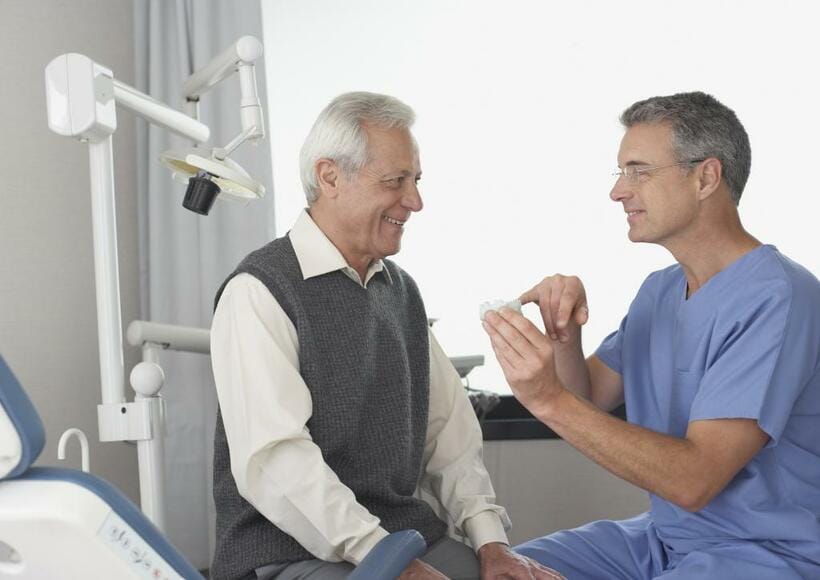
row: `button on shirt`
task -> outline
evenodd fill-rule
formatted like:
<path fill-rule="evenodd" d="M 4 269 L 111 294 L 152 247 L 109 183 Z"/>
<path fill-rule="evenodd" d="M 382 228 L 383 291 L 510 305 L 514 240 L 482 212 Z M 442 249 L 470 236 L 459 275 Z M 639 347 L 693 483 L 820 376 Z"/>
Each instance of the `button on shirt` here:
<path fill-rule="evenodd" d="M 377 542 L 388 534 L 375 516 L 368 512 L 323 460 L 321 450 L 313 441 L 307 427 L 312 407 L 310 390 L 299 373 L 299 346 L 296 328 L 268 289 L 254 276 L 244 273 L 233 277 L 225 288 L 215 312 L 211 332 L 211 357 L 220 407 L 231 456 L 231 470 L 240 493 L 254 508 L 321 560 L 360 563 Z M 505 510 L 493 503 L 494 492 L 481 458 L 482 441 L 480 428 L 457 373 L 431 332 L 430 337 L 430 396 L 428 428 L 419 485 L 421 496 L 436 498 L 445 512 L 443 516 L 458 534 L 466 536 L 476 549 L 490 542 L 508 543 L 505 530 L 511 527 Z M 364 282 L 304 210 L 289 234 L 304 279 L 340 270 L 365 288 L 376 274 L 390 276 L 380 259 L 369 266 Z"/>

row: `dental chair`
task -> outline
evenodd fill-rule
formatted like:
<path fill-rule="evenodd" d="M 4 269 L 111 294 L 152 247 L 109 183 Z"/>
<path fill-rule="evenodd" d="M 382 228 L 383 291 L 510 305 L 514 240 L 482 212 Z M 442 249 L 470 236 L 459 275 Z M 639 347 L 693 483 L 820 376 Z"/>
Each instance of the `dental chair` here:
<path fill-rule="evenodd" d="M 45 441 L 43 425 L 30 400 L 10 369 L 0 355 L 0 579 L 113 579 L 190 580 L 203 578 L 165 538 L 131 501 L 109 483 L 88 473 L 71 469 L 30 466 L 42 451 Z M 427 546 L 418 532 L 407 530 L 390 534 L 376 546 L 350 576 L 350 580 L 384 580 L 396 578 L 412 560 L 420 556 Z"/>

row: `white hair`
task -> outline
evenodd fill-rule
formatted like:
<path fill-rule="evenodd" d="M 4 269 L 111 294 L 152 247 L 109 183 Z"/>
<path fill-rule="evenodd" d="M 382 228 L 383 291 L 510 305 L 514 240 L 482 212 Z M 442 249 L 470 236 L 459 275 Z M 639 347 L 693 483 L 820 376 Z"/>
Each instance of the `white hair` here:
<path fill-rule="evenodd" d="M 367 135 L 362 125 L 369 123 L 385 128 L 403 128 L 409 130 L 415 121 L 415 113 L 408 105 L 391 96 L 366 92 L 351 92 L 340 95 L 331 101 L 319 115 L 305 141 L 300 151 L 300 170 L 302 183 L 308 203 L 312 204 L 318 197 L 320 192 L 318 185 L 315 164 L 319 160 L 324 158 L 334 160 L 349 177 L 356 174 L 368 163 L 368 150 Z"/>

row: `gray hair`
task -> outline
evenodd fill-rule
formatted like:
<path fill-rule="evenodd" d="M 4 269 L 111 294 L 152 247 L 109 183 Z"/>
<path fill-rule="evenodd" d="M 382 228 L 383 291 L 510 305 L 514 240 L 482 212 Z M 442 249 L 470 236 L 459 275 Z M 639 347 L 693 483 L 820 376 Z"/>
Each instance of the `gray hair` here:
<path fill-rule="evenodd" d="M 320 192 L 315 169 L 315 165 L 318 160 L 325 158 L 335 161 L 348 177 L 356 174 L 368 163 L 368 150 L 367 135 L 362 125 L 369 123 L 385 128 L 403 128 L 409 130 L 415 121 L 415 113 L 408 105 L 391 96 L 366 92 L 351 92 L 340 95 L 333 99 L 319 115 L 305 141 L 300 151 L 300 169 L 302 184 L 308 203 L 312 204 L 318 197 Z"/>
<path fill-rule="evenodd" d="M 701 92 L 690 92 L 649 98 L 635 103 L 625 110 L 620 117 L 621 123 L 627 128 L 640 123 L 670 123 L 672 131 L 672 149 L 677 162 L 683 163 L 695 159 L 717 158 L 721 162 L 723 178 L 734 202 L 738 204 L 750 173 L 751 161 L 751 151 L 748 135 L 734 112 L 712 96 Z"/>

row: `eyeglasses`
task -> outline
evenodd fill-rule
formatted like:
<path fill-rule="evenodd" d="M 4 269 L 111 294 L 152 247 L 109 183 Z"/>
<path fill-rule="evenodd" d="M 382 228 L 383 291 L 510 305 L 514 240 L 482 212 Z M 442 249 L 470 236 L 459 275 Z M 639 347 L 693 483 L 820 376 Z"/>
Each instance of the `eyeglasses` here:
<path fill-rule="evenodd" d="M 672 167 L 697 164 L 702 162 L 706 159 L 696 159 L 662 166 L 629 165 L 621 169 L 617 169 L 612 172 L 612 176 L 620 177 L 624 177 L 631 183 L 640 183 L 645 182 L 649 179 L 651 172 Z"/>

